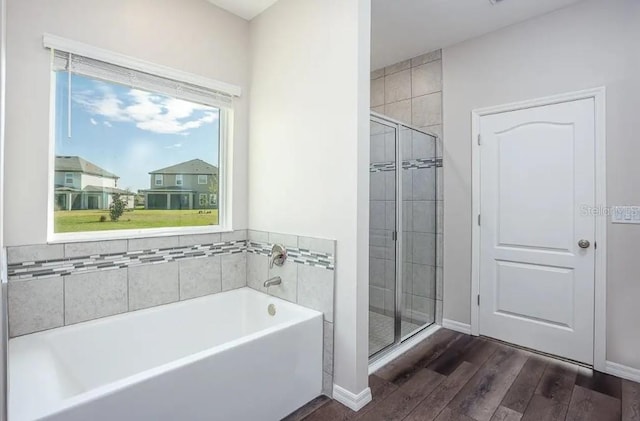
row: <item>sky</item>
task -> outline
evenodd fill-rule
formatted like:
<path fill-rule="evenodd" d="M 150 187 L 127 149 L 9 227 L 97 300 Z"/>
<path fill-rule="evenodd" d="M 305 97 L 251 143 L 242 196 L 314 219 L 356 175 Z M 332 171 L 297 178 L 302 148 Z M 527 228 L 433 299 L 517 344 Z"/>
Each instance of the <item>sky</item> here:
<path fill-rule="evenodd" d="M 68 121 L 68 73 L 62 71 L 57 73 L 56 82 L 56 155 L 79 156 L 120 177 L 117 187 L 134 191 L 149 188 L 149 172 L 196 158 L 201 159 L 218 167 L 219 141 L 219 109 L 115 84 L 73 74 L 71 80 L 71 133 L 69 138 Z"/>

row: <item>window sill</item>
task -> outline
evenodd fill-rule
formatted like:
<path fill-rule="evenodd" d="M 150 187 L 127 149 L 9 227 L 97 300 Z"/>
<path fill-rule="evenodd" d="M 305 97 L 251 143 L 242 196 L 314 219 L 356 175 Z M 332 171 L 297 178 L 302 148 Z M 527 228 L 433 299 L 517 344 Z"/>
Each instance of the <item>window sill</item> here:
<path fill-rule="evenodd" d="M 219 226 L 195 227 L 159 228 L 149 229 L 139 229 L 112 231 L 96 231 L 65 233 L 58 233 L 50 234 L 47 243 L 50 244 L 55 244 L 96 241 L 105 240 L 118 240 L 159 237 L 201 234 L 212 234 L 233 232 L 232 228 L 225 227 Z"/>

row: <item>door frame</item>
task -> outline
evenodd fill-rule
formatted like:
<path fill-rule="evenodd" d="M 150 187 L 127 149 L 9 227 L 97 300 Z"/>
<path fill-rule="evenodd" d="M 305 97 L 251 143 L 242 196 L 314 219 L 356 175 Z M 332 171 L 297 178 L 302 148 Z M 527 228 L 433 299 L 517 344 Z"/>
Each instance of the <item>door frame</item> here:
<path fill-rule="evenodd" d="M 585 99 L 593 98 L 595 109 L 595 203 L 597 208 L 601 210 L 607 209 L 606 190 L 606 90 L 604 86 L 595 88 L 489 107 L 475 109 L 471 111 L 472 123 L 472 213 L 471 217 L 472 239 L 471 308 L 471 335 L 478 336 L 480 331 L 478 298 L 480 287 L 480 227 L 478 220 L 480 213 L 480 195 L 481 191 L 480 178 L 480 148 L 479 141 L 481 117 L 494 114 Z M 595 215 L 595 236 L 594 240 L 597 244 L 597 250 L 595 254 L 594 305 L 594 369 L 606 372 L 606 286 L 607 226 L 608 218 L 604 214 Z"/>

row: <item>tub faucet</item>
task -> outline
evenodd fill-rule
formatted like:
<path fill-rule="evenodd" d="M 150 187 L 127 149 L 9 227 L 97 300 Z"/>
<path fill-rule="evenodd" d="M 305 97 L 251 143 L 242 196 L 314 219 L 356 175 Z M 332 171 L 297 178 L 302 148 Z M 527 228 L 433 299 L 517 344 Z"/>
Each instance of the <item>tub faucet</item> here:
<path fill-rule="evenodd" d="M 265 288 L 271 286 L 280 285 L 282 281 L 280 276 L 276 276 L 274 277 L 269 279 L 265 281 L 263 285 L 264 285 Z"/>
<path fill-rule="evenodd" d="M 271 251 L 271 255 L 269 267 L 273 268 L 274 264 L 277 266 L 283 266 L 287 258 L 287 252 L 286 248 L 282 245 L 278 244 L 274 244 Z"/>

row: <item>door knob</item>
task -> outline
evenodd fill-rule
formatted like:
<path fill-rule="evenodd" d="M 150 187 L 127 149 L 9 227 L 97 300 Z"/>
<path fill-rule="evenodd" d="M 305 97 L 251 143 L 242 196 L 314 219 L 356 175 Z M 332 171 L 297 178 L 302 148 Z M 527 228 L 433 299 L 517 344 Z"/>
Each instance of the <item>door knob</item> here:
<path fill-rule="evenodd" d="M 590 247 L 590 242 L 588 240 L 582 239 L 578 242 L 579 247 L 585 249 L 589 247 Z"/>

